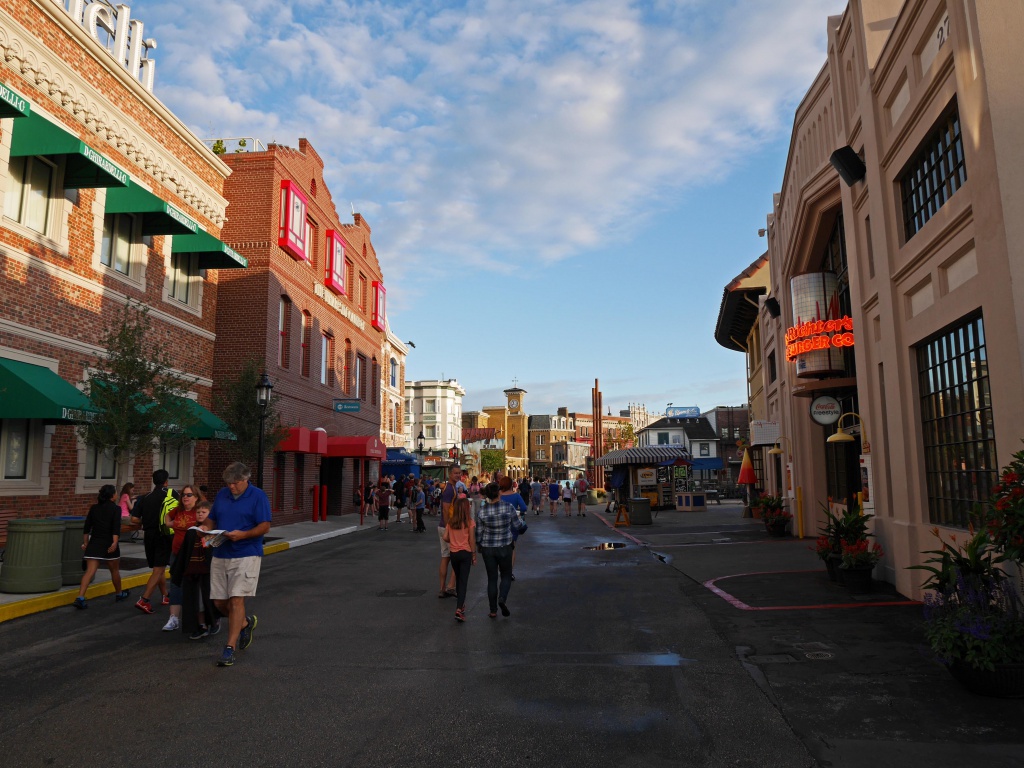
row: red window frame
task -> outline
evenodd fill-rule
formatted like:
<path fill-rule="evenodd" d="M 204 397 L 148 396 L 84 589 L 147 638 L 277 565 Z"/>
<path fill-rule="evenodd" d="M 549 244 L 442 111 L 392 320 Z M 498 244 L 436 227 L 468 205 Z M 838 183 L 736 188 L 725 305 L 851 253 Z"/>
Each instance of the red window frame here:
<path fill-rule="evenodd" d="M 306 236 L 308 201 L 299 186 L 290 180 L 281 180 L 281 203 L 278 245 L 296 261 L 308 261 L 309 255 L 306 248 Z"/>
<path fill-rule="evenodd" d="M 345 241 L 336 230 L 331 229 L 326 232 L 327 244 L 327 257 L 325 261 L 325 286 L 333 292 L 340 295 L 346 295 L 346 271 L 347 262 L 345 258 Z"/>
<path fill-rule="evenodd" d="M 372 286 L 374 294 L 374 305 L 371 320 L 372 327 L 381 331 L 385 331 L 386 307 L 386 289 L 381 281 L 373 281 Z"/>

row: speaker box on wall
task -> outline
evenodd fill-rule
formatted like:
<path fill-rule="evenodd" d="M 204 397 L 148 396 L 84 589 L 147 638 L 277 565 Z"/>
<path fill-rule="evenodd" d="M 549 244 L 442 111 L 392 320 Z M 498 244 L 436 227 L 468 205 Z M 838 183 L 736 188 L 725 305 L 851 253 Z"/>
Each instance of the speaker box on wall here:
<path fill-rule="evenodd" d="M 850 186 L 864 178 L 866 173 L 866 167 L 862 158 L 848 145 L 834 151 L 830 157 L 830 163 L 836 170 L 845 183 Z"/>

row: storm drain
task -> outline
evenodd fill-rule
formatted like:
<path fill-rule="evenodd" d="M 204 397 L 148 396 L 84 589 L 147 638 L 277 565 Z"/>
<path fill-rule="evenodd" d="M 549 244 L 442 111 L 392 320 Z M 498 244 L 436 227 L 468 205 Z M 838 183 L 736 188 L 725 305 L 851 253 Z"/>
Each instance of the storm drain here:
<path fill-rule="evenodd" d="M 386 590 L 378 594 L 378 597 L 422 597 L 426 592 L 426 590 L 418 589 L 396 589 L 392 590 Z"/>
<path fill-rule="evenodd" d="M 612 550 L 625 547 L 627 544 L 620 542 L 607 542 L 594 546 L 585 547 L 582 549 L 595 551 Z"/>

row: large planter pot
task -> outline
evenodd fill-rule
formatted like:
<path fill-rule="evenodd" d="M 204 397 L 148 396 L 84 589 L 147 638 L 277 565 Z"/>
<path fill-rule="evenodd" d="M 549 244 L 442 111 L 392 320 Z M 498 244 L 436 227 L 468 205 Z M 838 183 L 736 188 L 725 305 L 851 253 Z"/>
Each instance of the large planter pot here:
<path fill-rule="evenodd" d="M 839 566 L 841 561 L 841 556 L 834 554 L 830 554 L 824 560 L 829 580 L 833 582 L 840 582 Z"/>
<path fill-rule="evenodd" d="M 856 594 L 866 593 L 872 591 L 872 578 L 873 566 L 859 566 L 851 568 L 839 568 L 840 580 L 847 589 Z"/>
<path fill-rule="evenodd" d="M 765 528 L 768 534 L 773 537 L 783 537 L 787 535 L 788 531 L 788 520 L 784 520 L 772 522 L 765 520 Z"/>
<path fill-rule="evenodd" d="M 1024 664 L 1020 663 L 997 664 L 993 671 L 978 669 L 961 661 L 956 661 L 948 667 L 951 674 L 962 686 L 972 693 L 985 696 L 1005 698 L 1024 698 Z"/>
<path fill-rule="evenodd" d="M 758 519 L 762 518 L 762 507 L 754 505 L 750 507 L 751 513 L 753 518 Z"/>

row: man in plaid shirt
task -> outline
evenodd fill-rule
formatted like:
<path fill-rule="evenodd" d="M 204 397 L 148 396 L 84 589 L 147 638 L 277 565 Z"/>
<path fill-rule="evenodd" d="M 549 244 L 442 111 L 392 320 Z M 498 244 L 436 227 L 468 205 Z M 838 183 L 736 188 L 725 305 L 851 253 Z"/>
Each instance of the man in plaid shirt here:
<path fill-rule="evenodd" d="M 488 579 L 489 617 L 495 618 L 499 607 L 503 616 L 508 617 L 510 612 L 506 604 L 512 581 L 512 527 L 521 534 L 527 530 L 527 525 L 520 518 L 515 508 L 506 502 L 500 501 L 500 490 L 497 483 L 490 483 L 484 489 L 485 500 L 475 517 L 477 542 L 484 561 Z M 498 584 L 500 573 L 500 589 Z"/>

